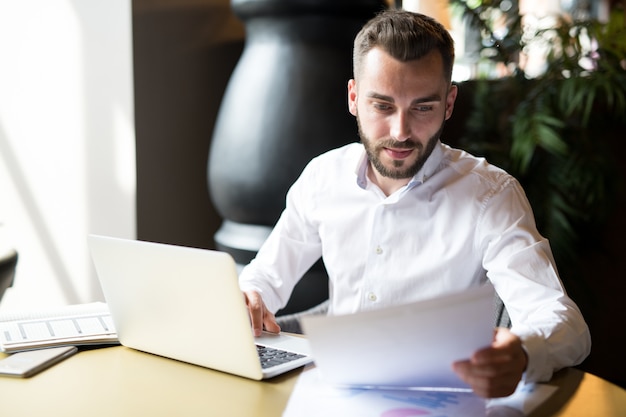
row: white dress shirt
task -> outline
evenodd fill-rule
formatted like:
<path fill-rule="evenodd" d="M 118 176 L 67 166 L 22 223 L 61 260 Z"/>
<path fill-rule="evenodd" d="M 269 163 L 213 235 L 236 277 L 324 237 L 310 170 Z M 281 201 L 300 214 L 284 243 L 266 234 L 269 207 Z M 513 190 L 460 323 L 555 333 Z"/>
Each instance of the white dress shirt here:
<path fill-rule="evenodd" d="M 526 381 L 548 380 L 555 370 L 580 363 L 589 354 L 591 342 L 587 326 L 576 305 L 566 294 L 558 275 L 548 241 L 537 232 L 531 208 L 519 183 L 510 175 L 482 159 L 439 143 L 422 168 L 406 186 L 388 197 L 368 179 L 369 164 L 362 144 L 354 143 L 326 153 L 312 160 L 288 192 L 285 209 L 275 227 L 253 261 L 241 271 L 240 280 L 242 290 L 258 290 L 269 309 L 274 312 L 286 304 L 296 283 L 321 255 L 329 276 L 330 314 L 344 314 L 410 302 L 476 286 L 489 280 L 504 303 L 512 321 L 512 332 L 521 337 L 529 358 Z"/>

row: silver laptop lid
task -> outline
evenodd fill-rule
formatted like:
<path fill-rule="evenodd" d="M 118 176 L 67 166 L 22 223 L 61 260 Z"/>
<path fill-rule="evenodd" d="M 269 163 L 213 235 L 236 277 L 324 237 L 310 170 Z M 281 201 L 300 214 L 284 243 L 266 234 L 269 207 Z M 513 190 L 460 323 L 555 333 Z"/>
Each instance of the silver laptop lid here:
<path fill-rule="evenodd" d="M 222 252 L 132 240 L 90 235 L 88 241 L 92 256 L 101 285 L 122 345 L 143 351 L 258 380 L 268 376 L 263 375 L 242 294 L 238 286 L 236 266 L 231 256 Z M 303 351 L 308 347 L 306 340 L 301 340 L 298 345 Z M 274 337 L 288 349 L 284 340 L 286 336 Z"/>

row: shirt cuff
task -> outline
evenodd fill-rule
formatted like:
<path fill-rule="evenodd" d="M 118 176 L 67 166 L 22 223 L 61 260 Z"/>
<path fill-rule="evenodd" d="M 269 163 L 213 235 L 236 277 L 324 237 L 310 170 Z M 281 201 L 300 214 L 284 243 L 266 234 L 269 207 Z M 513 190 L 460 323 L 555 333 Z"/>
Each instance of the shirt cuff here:
<path fill-rule="evenodd" d="M 272 292 L 271 288 L 264 288 L 259 282 L 255 281 L 251 281 L 244 279 L 240 277 L 239 282 L 239 287 L 242 292 L 253 291 L 258 292 L 262 299 L 267 309 L 274 314 L 281 308 L 280 300 L 272 296 L 273 292 Z"/>
<path fill-rule="evenodd" d="M 539 382 L 544 382 L 550 380 L 553 374 L 553 369 L 548 363 L 548 349 L 546 341 L 541 335 L 533 334 L 522 335 L 518 334 L 518 335 L 522 340 L 522 346 L 527 355 L 527 366 L 523 378 L 526 383 Z"/>

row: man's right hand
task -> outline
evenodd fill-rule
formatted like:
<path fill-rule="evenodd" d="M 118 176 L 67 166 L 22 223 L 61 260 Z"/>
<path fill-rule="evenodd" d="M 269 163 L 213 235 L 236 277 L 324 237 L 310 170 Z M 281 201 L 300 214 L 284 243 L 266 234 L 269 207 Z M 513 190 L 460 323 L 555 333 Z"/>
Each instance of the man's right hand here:
<path fill-rule="evenodd" d="M 263 330 L 273 333 L 279 333 L 281 329 L 277 323 L 274 314 L 267 309 L 259 293 L 254 291 L 243 292 L 244 297 L 250 316 L 251 324 L 254 336 L 260 336 Z"/>

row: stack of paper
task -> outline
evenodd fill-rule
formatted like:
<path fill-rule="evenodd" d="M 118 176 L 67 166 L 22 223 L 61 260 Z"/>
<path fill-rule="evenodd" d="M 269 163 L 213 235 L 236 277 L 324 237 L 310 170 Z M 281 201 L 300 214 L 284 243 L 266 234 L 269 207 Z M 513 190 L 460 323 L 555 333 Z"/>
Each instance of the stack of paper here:
<path fill-rule="evenodd" d="M 99 302 L 86 304 L 73 305 L 54 309 L 31 312 L 13 312 L 0 315 L 0 351 L 8 353 L 47 347 L 73 345 L 100 344 L 119 344 L 116 331 L 106 304 Z"/>

